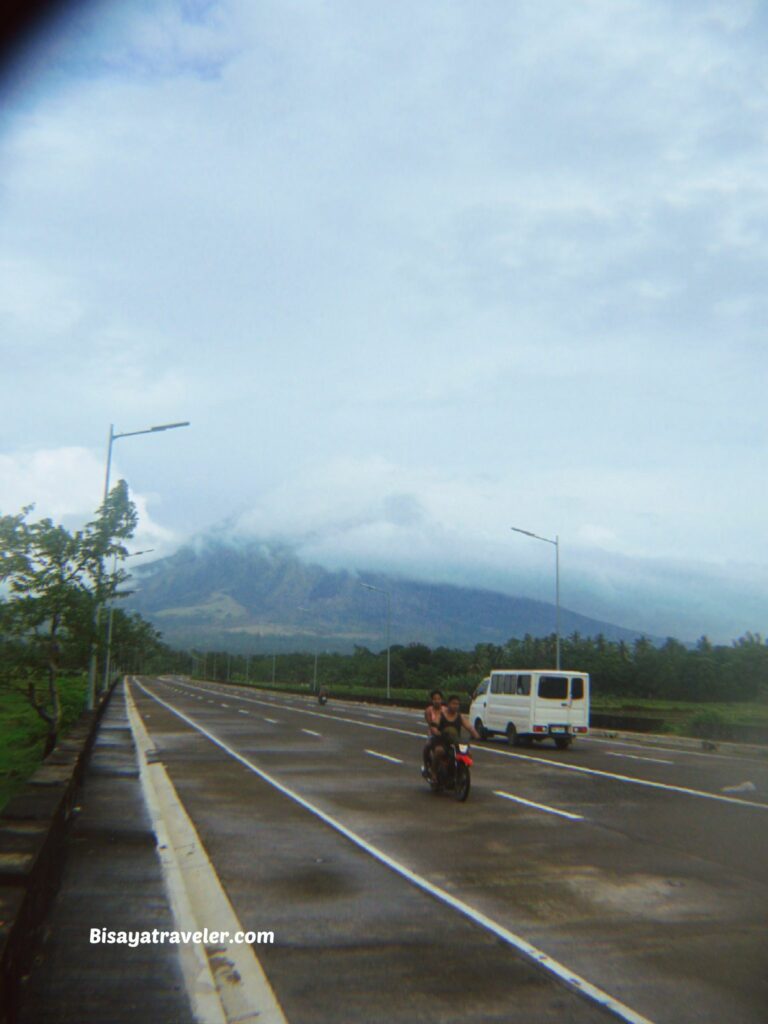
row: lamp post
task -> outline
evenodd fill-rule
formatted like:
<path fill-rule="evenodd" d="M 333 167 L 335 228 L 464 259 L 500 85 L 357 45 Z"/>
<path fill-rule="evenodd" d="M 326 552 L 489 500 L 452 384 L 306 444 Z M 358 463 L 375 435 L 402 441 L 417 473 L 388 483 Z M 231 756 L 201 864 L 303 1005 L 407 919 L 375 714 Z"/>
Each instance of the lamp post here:
<path fill-rule="evenodd" d="M 536 534 L 530 531 L 512 526 L 511 530 L 553 545 L 555 549 L 556 587 L 556 669 L 559 670 L 561 666 L 560 615 L 560 585 L 559 562 L 559 537 L 557 534 L 554 540 Z"/>
<path fill-rule="evenodd" d="M 375 586 L 361 582 L 360 586 L 365 589 L 383 594 L 386 599 L 386 606 L 387 610 L 386 625 L 387 665 L 387 683 L 386 687 L 387 693 L 387 698 L 389 701 L 391 694 L 391 646 L 390 641 L 391 619 L 391 592 Z"/>
<path fill-rule="evenodd" d="M 114 441 L 121 438 L 165 431 L 190 425 L 188 421 L 153 426 L 142 430 L 129 432 L 115 433 L 113 424 L 110 425 L 107 454 L 105 477 L 103 507 L 108 500 L 112 455 L 112 449 Z M 100 600 L 96 607 L 94 617 L 94 636 L 91 646 L 86 704 L 87 710 L 93 710 L 95 703 L 97 664 L 97 639 L 101 618 L 102 604 Z"/>
<path fill-rule="evenodd" d="M 318 639 L 319 635 L 316 627 L 313 631 L 314 637 L 314 659 L 313 682 L 313 693 L 317 693 L 317 679 L 318 657 Z M 303 606 L 298 606 L 298 611 L 306 613 L 310 613 L 311 609 Z M 274 659 L 273 661 L 273 683 L 274 681 Z"/>

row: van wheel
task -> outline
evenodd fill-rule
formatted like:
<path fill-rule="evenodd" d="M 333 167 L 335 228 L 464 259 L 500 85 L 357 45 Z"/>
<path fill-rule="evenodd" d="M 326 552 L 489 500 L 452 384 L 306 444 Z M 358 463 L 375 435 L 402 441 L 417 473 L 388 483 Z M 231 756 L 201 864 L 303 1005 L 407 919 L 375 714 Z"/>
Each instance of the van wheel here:
<path fill-rule="evenodd" d="M 558 750 L 563 750 L 568 749 L 572 743 L 572 737 L 555 737 L 555 744 Z"/>
<path fill-rule="evenodd" d="M 486 729 L 483 724 L 482 720 L 478 717 L 475 721 L 474 726 L 475 729 L 479 735 L 481 741 L 486 741 L 488 738 L 488 733 Z"/>
<path fill-rule="evenodd" d="M 516 728 L 513 723 L 509 723 L 507 727 L 506 733 L 509 746 L 519 746 L 520 742 Z"/>

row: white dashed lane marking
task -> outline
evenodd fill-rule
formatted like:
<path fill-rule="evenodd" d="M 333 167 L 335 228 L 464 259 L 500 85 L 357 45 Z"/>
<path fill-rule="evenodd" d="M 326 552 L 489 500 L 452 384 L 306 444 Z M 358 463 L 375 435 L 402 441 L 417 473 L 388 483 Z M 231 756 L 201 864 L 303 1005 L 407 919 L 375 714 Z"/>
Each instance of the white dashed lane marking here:
<path fill-rule="evenodd" d="M 655 758 L 609 751 L 606 755 L 617 757 L 666 765 L 674 765 L 674 762 L 669 760 Z"/>
<path fill-rule="evenodd" d="M 494 791 L 494 794 L 505 799 L 525 805 L 541 811 L 557 815 L 572 820 L 584 820 L 583 816 L 564 811 L 534 802 L 503 791 Z"/>
<path fill-rule="evenodd" d="M 388 755 L 377 752 L 372 750 L 366 749 L 365 752 L 370 755 L 375 757 L 380 758 L 393 763 L 401 764 L 405 763 L 402 760 Z"/>

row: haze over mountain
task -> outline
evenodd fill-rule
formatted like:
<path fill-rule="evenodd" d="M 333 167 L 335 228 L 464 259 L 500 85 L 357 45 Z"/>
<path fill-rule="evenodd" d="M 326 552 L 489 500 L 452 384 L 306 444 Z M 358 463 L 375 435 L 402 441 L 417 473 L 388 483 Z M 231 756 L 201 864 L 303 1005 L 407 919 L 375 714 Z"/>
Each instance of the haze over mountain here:
<path fill-rule="evenodd" d="M 172 645 L 187 647 L 215 647 L 239 651 L 295 650 L 312 648 L 350 650 L 357 644 L 380 650 L 386 643 L 386 595 L 362 588 L 363 583 L 391 593 L 391 639 L 394 644 L 414 642 L 469 648 L 480 642 L 502 643 L 513 636 L 551 634 L 555 628 L 555 605 L 483 589 L 422 581 L 373 571 L 330 570 L 298 558 L 292 546 L 206 537 L 166 558 L 142 567 L 134 577 L 135 591 L 126 605 L 151 620 Z M 611 639 L 634 640 L 640 633 L 561 608 L 561 634 L 603 635 Z"/>

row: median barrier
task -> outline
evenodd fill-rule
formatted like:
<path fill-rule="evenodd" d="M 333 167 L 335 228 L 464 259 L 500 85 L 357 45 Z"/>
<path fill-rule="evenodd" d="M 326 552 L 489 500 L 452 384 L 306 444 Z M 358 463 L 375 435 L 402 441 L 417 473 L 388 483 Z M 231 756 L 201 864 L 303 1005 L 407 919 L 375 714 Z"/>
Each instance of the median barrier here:
<path fill-rule="evenodd" d="M 653 718 L 591 712 L 590 717 L 590 726 L 595 728 L 614 729 L 622 731 L 659 734 L 664 731 L 665 720 L 661 718 Z"/>

